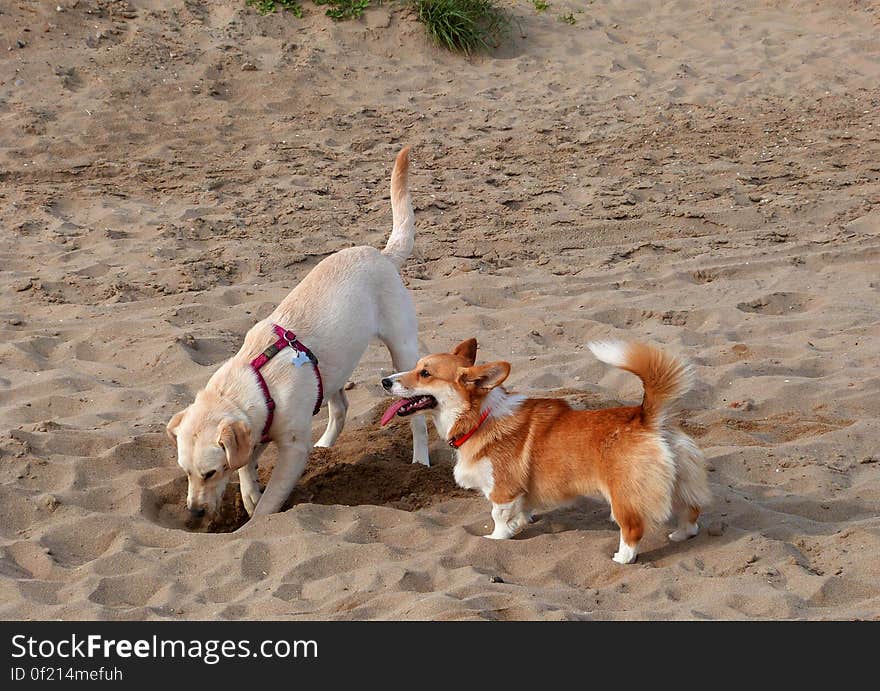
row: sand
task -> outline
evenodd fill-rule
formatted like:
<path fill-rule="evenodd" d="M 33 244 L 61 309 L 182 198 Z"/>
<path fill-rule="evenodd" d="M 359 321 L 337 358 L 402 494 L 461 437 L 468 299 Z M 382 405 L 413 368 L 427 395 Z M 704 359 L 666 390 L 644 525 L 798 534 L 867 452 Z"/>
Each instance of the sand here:
<path fill-rule="evenodd" d="M 526 0 L 508 3 L 520 21 L 510 40 L 492 56 L 463 59 L 433 47 L 410 12 L 388 2 L 354 22 L 334 24 L 307 1 L 302 21 L 287 15 L 260 17 L 237 0 L 4 2 L 0 22 L 0 617 L 24 619 L 563 619 L 880 618 L 880 305 L 880 9 L 871 2 L 608 2 L 555 1 L 541 14 Z M 413 145 L 412 182 L 418 227 L 415 253 L 402 272 L 418 306 L 423 352 L 440 350 L 475 335 L 482 357 L 512 362 L 511 387 L 526 393 L 562 395 L 584 408 L 639 400 L 639 382 L 594 360 L 583 345 L 592 338 L 651 339 L 691 359 L 700 381 L 686 399 L 684 423 L 708 454 L 713 497 L 699 536 L 682 545 L 652 534 L 635 566 L 611 562 L 618 536 L 603 502 L 591 499 L 547 514 L 513 541 L 489 542 L 489 503 L 452 483 L 452 452 L 431 432 L 434 468 L 411 467 L 407 423 L 377 427 L 385 400 L 376 381 L 392 367 L 386 351 L 372 346 L 352 377 L 350 418 L 336 449 L 317 452 L 284 512 L 247 524 L 234 487 L 218 520 L 207 526 L 186 526 L 183 477 L 163 428 L 262 317 L 325 255 L 353 244 L 383 245 L 390 229 L 388 178 L 394 155 L 404 143 Z M 263 479 L 276 456 L 267 451 Z M 572 10 L 574 26 L 557 20 Z"/>

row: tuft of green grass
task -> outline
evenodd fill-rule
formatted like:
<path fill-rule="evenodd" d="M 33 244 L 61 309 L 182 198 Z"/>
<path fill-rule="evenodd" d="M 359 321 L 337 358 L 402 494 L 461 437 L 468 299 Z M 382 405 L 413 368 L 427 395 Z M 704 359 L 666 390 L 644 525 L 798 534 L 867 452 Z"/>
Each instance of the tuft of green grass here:
<path fill-rule="evenodd" d="M 548 9 L 551 3 L 544 0 L 531 0 L 537 12 L 542 12 Z"/>
<path fill-rule="evenodd" d="M 569 12 L 568 14 L 558 16 L 559 21 L 566 23 L 570 25 L 574 25 L 577 21 L 573 13 Z"/>
<path fill-rule="evenodd" d="M 423 23 L 429 36 L 444 48 L 466 54 L 494 48 L 510 28 L 511 18 L 508 12 L 500 6 L 499 0 L 403 0 L 415 9 L 418 19 Z M 327 7 L 325 14 L 336 21 L 359 19 L 374 2 L 381 4 L 382 0 L 313 0 L 315 5 Z M 279 10 L 286 10 L 300 18 L 304 15 L 300 0 L 246 0 L 246 5 L 254 8 L 262 15 L 272 14 Z M 537 11 L 542 11 L 550 7 L 549 0 L 532 0 Z"/>
<path fill-rule="evenodd" d="M 497 45 L 498 40 L 509 30 L 510 18 L 506 11 L 497 4 L 495 0 L 414 0 L 418 18 L 425 26 L 428 33 L 438 44 L 452 51 L 458 51 L 468 54 L 481 50 L 489 50 Z"/>
<path fill-rule="evenodd" d="M 246 0 L 246 4 L 255 8 L 260 14 L 265 15 L 272 14 L 279 8 L 290 12 L 295 16 L 299 18 L 303 17 L 303 11 L 301 6 L 297 0 Z"/>
<path fill-rule="evenodd" d="M 356 19 L 362 16 L 364 12 L 371 4 L 371 0 L 314 0 L 316 5 L 330 5 L 324 14 L 330 17 L 337 21 Z"/>

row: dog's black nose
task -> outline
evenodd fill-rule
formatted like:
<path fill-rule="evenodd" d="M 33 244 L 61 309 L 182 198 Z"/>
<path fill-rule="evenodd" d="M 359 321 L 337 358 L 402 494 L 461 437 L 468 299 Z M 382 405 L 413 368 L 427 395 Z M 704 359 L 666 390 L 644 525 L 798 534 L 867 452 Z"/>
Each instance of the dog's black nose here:
<path fill-rule="evenodd" d="M 390 390 L 393 384 L 392 380 L 388 378 L 382 378 L 381 383 L 384 389 L 389 390 Z"/>
<path fill-rule="evenodd" d="M 194 517 L 198 518 L 202 518 L 205 514 L 205 508 L 189 508 L 189 513 Z"/>

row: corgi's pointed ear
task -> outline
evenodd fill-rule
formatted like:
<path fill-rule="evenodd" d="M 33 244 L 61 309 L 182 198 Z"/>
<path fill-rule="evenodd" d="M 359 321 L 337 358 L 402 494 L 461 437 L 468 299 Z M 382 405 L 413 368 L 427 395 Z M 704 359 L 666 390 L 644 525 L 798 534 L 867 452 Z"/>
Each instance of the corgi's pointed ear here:
<path fill-rule="evenodd" d="M 236 470 L 247 464 L 250 460 L 252 452 L 251 433 L 250 428 L 243 422 L 239 420 L 224 419 L 218 426 L 219 437 L 217 442 L 225 451 L 227 459 L 227 466 L 232 470 Z"/>
<path fill-rule="evenodd" d="M 188 408 L 185 408 L 174 415 L 167 424 L 166 428 L 166 432 L 169 438 L 176 441 L 177 434 L 177 430 Z"/>
<path fill-rule="evenodd" d="M 459 371 L 459 380 L 466 386 L 488 390 L 495 388 L 505 381 L 509 374 L 511 367 L 509 363 L 503 361 L 499 361 L 479 366 L 474 366 L 467 368 L 461 368 Z"/>
<path fill-rule="evenodd" d="M 452 352 L 452 354 L 461 357 L 467 361 L 472 365 L 475 363 L 478 345 L 475 338 L 471 338 L 458 344 Z"/>

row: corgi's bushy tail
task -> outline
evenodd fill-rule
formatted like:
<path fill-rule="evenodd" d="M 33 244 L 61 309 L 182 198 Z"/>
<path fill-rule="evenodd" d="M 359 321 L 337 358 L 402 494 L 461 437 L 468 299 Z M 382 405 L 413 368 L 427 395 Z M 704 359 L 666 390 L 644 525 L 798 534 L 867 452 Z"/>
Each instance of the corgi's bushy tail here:
<path fill-rule="evenodd" d="M 642 418 L 646 426 L 659 429 L 679 398 L 692 387 L 693 375 L 691 368 L 679 359 L 654 346 L 640 342 L 604 341 L 587 344 L 593 354 L 601 361 L 637 375 L 643 381 L 644 395 L 642 406 Z"/>

